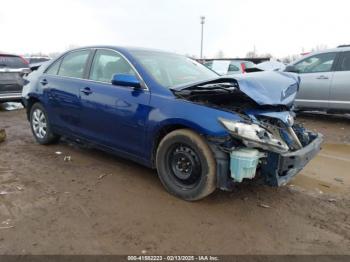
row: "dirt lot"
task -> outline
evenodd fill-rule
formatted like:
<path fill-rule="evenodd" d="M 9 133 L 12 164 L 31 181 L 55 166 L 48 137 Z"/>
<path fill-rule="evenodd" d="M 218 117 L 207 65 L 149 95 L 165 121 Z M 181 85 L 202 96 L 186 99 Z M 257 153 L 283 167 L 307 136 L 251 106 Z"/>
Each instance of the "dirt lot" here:
<path fill-rule="evenodd" d="M 5 128 L 8 136 L 6 141 L 0 144 L 0 254 L 249 254 L 350 254 L 350 145 L 350 117 L 341 117 L 305 114 L 297 118 L 309 127 L 325 134 L 326 141 L 322 152 L 287 186 L 275 189 L 252 183 L 242 184 L 234 193 L 218 192 L 200 202 L 188 203 L 169 195 L 162 187 L 155 172 L 129 161 L 95 150 L 81 148 L 64 142 L 51 146 L 40 146 L 34 142 L 23 110 L 0 112 L 0 128 Z M 64 161 L 64 156 L 70 156 L 72 161 Z M 58 156 L 57 151 L 63 152 Z"/>

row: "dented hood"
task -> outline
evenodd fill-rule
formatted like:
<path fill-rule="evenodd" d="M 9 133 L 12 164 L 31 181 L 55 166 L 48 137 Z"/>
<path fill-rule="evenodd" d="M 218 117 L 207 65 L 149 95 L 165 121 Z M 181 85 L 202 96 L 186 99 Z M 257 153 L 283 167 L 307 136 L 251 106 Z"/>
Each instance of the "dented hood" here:
<path fill-rule="evenodd" d="M 297 93 L 299 89 L 300 79 L 296 74 L 289 73 L 283 72 L 269 72 L 259 72 L 247 74 L 236 76 L 234 78 L 238 83 L 240 90 L 260 105 L 281 105 L 292 106 L 294 102 Z"/>
<path fill-rule="evenodd" d="M 299 88 L 300 78 L 296 74 L 283 72 L 267 71 L 259 72 L 237 75 L 230 77 L 222 77 L 212 80 L 199 83 L 173 88 L 178 91 L 180 90 L 189 89 L 193 90 L 196 86 L 209 83 L 212 84 L 228 81 L 227 82 L 234 80 L 238 83 L 238 89 L 258 104 L 262 106 L 269 105 L 274 106 L 283 105 L 288 107 L 292 106 Z"/>

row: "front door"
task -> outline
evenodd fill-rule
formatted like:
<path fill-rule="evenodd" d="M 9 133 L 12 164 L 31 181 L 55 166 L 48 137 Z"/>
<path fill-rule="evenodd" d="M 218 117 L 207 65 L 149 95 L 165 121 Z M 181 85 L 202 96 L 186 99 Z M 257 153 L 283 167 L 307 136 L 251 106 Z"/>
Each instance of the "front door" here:
<path fill-rule="evenodd" d="M 300 88 L 296 98 L 295 103 L 298 108 L 319 109 L 328 109 L 329 104 L 330 88 L 332 81 L 334 73 L 333 68 L 334 60 L 335 62 L 336 53 L 324 53 L 309 57 L 294 65 L 300 75 L 301 80 L 300 84 Z"/>
<path fill-rule="evenodd" d="M 150 95 L 149 91 L 145 89 L 136 89 L 128 87 L 112 85 L 111 81 L 114 74 L 136 74 L 128 62 L 118 53 L 114 51 L 101 49 L 96 51 L 90 70 L 89 81 L 86 81 L 84 88 L 81 92 L 82 114 L 81 118 L 84 136 L 105 146 L 127 154 L 142 156 L 144 147 L 146 130 L 145 123 L 148 116 Z"/>

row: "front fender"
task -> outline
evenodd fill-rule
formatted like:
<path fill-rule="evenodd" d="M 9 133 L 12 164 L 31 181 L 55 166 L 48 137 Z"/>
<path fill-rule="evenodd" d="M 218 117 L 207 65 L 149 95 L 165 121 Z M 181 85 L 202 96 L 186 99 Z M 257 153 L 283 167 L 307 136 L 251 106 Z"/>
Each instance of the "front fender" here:
<path fill-rule="evenodd" d="M 174 97 L 167 97 L 154 95 L 151 99 L 151 110 L 149 114 L 146 144 L 146 147 L 150 149 L 149 154 L 147 158 L 151 159 L 152 157 L 154 142 L 157 138 L 161 130 L 168 129 L 167 127 L 178 126 L 188 128 L 204 136 L 217 137 L 226 137 L 230 134 L 227 131 L 217 119 L 220 117 L 237 121 L 242 121 L 241 117 L 237 114 L 195 103 L 182 99 L 178 99 Z"/>

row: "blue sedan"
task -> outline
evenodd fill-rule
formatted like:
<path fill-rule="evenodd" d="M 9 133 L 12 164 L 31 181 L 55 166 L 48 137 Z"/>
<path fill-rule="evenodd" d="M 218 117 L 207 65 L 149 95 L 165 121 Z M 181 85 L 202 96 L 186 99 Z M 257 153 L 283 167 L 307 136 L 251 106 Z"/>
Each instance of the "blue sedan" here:
<path fill-rule="evenodd" d="M 45 64 L 28 76 L 22 94 L 32 132 L 37 142 L 44 145 L 56 142 L 63 136 L 118 155 L 140 163 L 151 168 L 156 168 L 161 182 L 169 192 L 183 199 L 191 201 L 202 199 L 218 188 L 225 190 L 232 190 L 236 184 L 248 179 L 259 178 L 272 186 L 284 185 L 302 169 L 319 151 L 322 140 L 322 135 L 305 129 L 299 124 L 294 123 L 293 102 L 299 87 L 299 78 L 293 74 L 281 72 L 263 72 L 231 77 L 221 77 L 206 67 L 184 56 L 155 50 L 106 46 L 95 46 L 72 50 Z"/>

